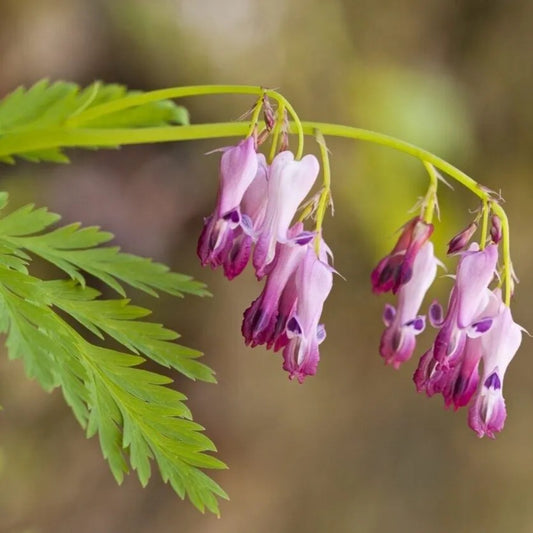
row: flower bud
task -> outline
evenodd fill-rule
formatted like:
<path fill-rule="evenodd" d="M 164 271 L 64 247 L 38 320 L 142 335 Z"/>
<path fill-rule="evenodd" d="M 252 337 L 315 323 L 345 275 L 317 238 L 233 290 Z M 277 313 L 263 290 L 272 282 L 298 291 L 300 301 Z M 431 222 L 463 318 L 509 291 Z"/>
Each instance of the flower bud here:
<path fill-rule="evenodd" d="M 477 222 L 474 221 L 450 240 L 448 244 L 448 249 L 447 254 L 453 254 L 463 250 L 468 244 L 471 238 L 477 229 L 478 225 Z"/>
<path fill-rule="evenodd" d="M 497 245 L 500 241 L 502 237 L 502 233 L 501 222 L 500 218 L 496 215 L 493 214 L 491 217 L 491 224 L 490 233 L 492 241 Z"/>

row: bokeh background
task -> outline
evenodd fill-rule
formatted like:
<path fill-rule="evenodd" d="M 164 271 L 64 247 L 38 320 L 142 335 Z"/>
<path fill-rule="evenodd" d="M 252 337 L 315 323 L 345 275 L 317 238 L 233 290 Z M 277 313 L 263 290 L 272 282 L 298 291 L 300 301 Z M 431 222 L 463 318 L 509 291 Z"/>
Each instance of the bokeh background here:
<path fill-rule="evenodd" d="M 183 342 L 206 352 L 204 361 L 217 371 L 219 385 L 192 384 L 176 375 L 176 387 L 187 394 L 195 419 L 204 425 L 230 469 L 213 474 L 232 498 L 221 506 L 222 518 L 201 515 L 155 477 L 143 490 L 133 474 L 118 488 L 101 456 L 97 439 L 87 440 L 58 393 L 48 395 L 26 379 L 21 363 L 0 359 L 0 533 L 289 532 L 399 532 L 533 531 L 533 402 L 531 341 L 527 336 L 504 384 L 509 413 L 505 431 L 494 441 L 478 439 L 466 425 L 466 411 L 444 411 L 441 400 L 416 394 L 411 379 L 417 361 L 408 362 L 399 372 L 383 366 L 377 351 L 384 298 L 372 297 L 368 277 L 374 264 L 394 242 L 395 234 L 427 182 L 419 162 L 379 147 L 335 139 L 327 141 L 332 154 L 335 217 L 327 220 L 325 235 L 335 254 L 335 266 L 346 279 L 337 278 L 323 316 L 328 331 L 318 374 L 301 385 L 287 381 L 279 355 L 244 347 L 239 333 L 242 312 L 261 289 L 250 272 L 230 283 L 220 273 L 201 269 L 195 256 L 195 240 L 215 200 L 218 155 L 204 156 L 221 141 L 158 145 L 99 152 L 71 151 L 72 165 L 22 164 L 0 169 L 0 188 L 9 191 L 13 207 L 32 201 L 62 213 L 64 220 L 103 225 L 125 250 L 152 257 L 207 282 L 215 298 L 178 301 L 165 296 L 154 302 L 139 294 L 138 304 L 157 307 L 155 318 L 183 333 Z M 86 85 L 96 78 L 145 90 L 170 86 L 211 83 L 244 83 L 280 88 L 303 118 L 356 125 L 396 135 L 436 152 L 504 196 L 511 222 L 514 265 L 521 280 L 515 299 L 514 316 L 525 328 L 533 328 L 531 269 L 533 96 L 533 3 L 529 0 L 354 0 L 18 0 L 2 0 L 0 23 L 0 95 L 43 77 L 69 79 Z M 436 230 L 437 252 L 443 257 L 447 240 L 470 221 L 477 201 L 456 185 L 454 191 L 441 188 L 441 223 Z M 235 120 L 253 104 L 251 98 L 213 97 L 186 100 L 193 122 Z M 435 285 L 433 295 L 445 300 L 451 281 L 442 277 Z M 419 341 L 420 350 L 431 342 L 428 331 Z"/>

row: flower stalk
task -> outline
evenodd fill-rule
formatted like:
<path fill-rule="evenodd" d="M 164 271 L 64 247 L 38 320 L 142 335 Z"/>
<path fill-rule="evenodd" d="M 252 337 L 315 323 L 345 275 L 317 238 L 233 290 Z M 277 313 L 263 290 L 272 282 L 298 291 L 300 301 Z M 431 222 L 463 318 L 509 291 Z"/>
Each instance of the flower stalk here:
<path fill-rule="evenodd" d="M 0 137 L 0 157 L 61 147 L 105 146 L 236 137 L 244 138 L 237 146 L 224 149 L 217 205 L 212 215 L 206 218 L 198 250 L 203 264 L 214 267 L 223 266 L 228 279 L 238 276 L 251 257 L 258 278 L 267 278 L 264 291 L 245 314 L 243 333 L 248 344 L 266 344 L 276 350 L 284 348 L 284 368 L 301 382 L 308 375 L 315 374 L 318 357 L 318 345 L 325 339 L 325 330 L 319 319 L 323 304 L 331 288 L 333 271 L 329 264 L 330 250 L 322 239 L 325 213 L 331 202 L 331 173 L 325 137 L 330 136 L 373 143 L 405 153 L 421 161 L 429 174 L 429 186 L 422 203 L 420 216 L 406 223 L 397 245 L 372 273 L 373 292 L 392 292 L 398 296 L 398 307 L 387 306 L 383 317 L 387 328 L 382 339 L 381 352 L 387 363 L 397 367 L 411 356 L 415 346 L 415 336 L 425 328 L 425 317 L 417 314 L 425 292 L 433 280 L 437 262 L 430 241 L 437 204 L 439 170 L 481 199 L 481 210 L 474 222 L 450 241 L 450 252 L 462 254 L 459 263 L 462 273 L 453 291 L 446 319 L 441 323 L 438 319 L 438 306 L 433 304 L 431 321 L 440 328 L 434 345 L 420 361 L 417 388 L 428 393 L 442 392 L 447 403 L 463 407 L 471 398 L 478 380 L 477 364 L 481 358 L 496 367 L 480 381 L 475 407 L 471 406 L 471 424 L 479 434 L 492 436 L 503 427 L 502 408 L 498 420 L 492 420 L 485 406 L 500 405 L 504 369 L 520 343 L 520 328 L 512 320 L 509 309 L 513 290 L 513 271 L 510 253 L 509 221 L 498 197 L 468 175 L 434 154 L 402 140 L 373 131 L 342 125 L 301 120 L 288 100 L 276 91 L 255 86 L 237 85 L 203 85 L 166 89 L 137 94 L 92 106 L 97 90 L 61 125 L 37 131 L 21 131 Z M 91 128 L 91 122 L 100 117 L 153 102 L 178 98 L 224 94 L 250 95 L 257 97 L 249 119 L 235 122 L 121 129 Z M 319 147 L 323 177 L 322 188 L 305 207 L 298 221 L 293 223 L 295 212 L 311 189 L 319 169 L 318 159 L 304 153 L 304 135 L 314 135 Z M 489 296 L 487 285 L 496 279 L 496 266 L 484 264 L 500 243 L 502 297 L 499 287 Z M 467 270 L 476 262 L 488 281 L 479 290 L 471 291 L 476 282 Z M 481 218 L 480 240 L 465 250 Z M 269 136 L 271 143 L 267 158 L 256 150 Z M 297 147 L 294 154 L 288 150 L 288 133 L 297 135 Z M 305 231 L 302 224 L 311 214 L 315 215 L 314 231 Z M 461 313 L 466 301 L 470 302 L 471 319 L 463 322 Z M 512 345 L 504 341 L 509 330 L 516 339 Z M 490 344 L 501 346 L 496 355 Z"/>
<path fill-rule="evenodd" d="M 423 212 L 423 218 L 426 223 L 430 224 L 432 223 L 435 210 L 437 203 L 438 175 L 434 166 L 425 161 L 422 162 L 428 173 L 430 179 L 430 183 L 425 197 L 422 204 Z"/>
<path fill-rule="evenodd" d="M 91 120 L 113 113 L 152 102 L 185 97 L 229 94 L 258 95 L 258 103 L 263 97 L 270 98 L 278 104 L 278 109 L 287 111 L 292 120 L 289 124 L 289 132 L 298 135 L 298 145 L 295 155 L 296 160 L 302 159 L 304 147 L 304 135 L 316 136 L 316 132 L 320 131 L 322 136 L 331 136 L 363 141 L 388 147 L 419 159 L 426 167 L 440 170 L 479 197 L 484 205 L 480 247 L 484 247 L 488 225 L 488 206 L 492 212 L 500 217 L 502 227 L 503 269 L 502 276 L 505 287 L 505 303 L 509 306 L 513 289 L 508 220 L 504 210 L 488 190 L 468 175 L 446 161 L 430 152 L 397 138 L 369 130 L 337 124 L 301 121 L 292 106 L 285 97 L 276 91 L 256 86 L 236 85 L 202 85 L 163 89 L 133 95 L 78 111 L 66 120 L 63 127 L 50 128 L 45 131 L 31 131 L 12 134 L 0 138 L 0 158 L 14 153 L 29 152 L 59 147 L 108 146 L 234 137 L 248 136 L 254 124 L 262 124 L 259 120 L 260 105 L 256 106 L 257 117 L 252 117 L 252 125 L 249 121 L 159 127 L 111 129 L 88 127 Z M 433 216 L 430 208 L 426 213 L 426 217 Z"/>

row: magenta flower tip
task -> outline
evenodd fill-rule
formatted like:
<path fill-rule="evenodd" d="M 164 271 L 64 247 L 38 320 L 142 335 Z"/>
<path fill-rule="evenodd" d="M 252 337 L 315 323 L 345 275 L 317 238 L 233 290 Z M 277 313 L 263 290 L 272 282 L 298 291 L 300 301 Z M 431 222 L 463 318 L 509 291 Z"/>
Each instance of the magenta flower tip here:
<path fill-rule="evenodd" d="M 425 222 L 419 217 L 415 217 L 406 224 L 395 246 L 389 255 L 385 256 L 378 264 L 371 274 L 371 279 L 373 292 L 380 293 L 391 291 L 396 294 L 400 287 L 405 284 L 411 279 L 413 272 L 413 263 L 422 246 L 426 243 L 433 231 L 433 225 Z"/>
<path fill-rule="evenodd" d="M 476 231 L 478 226 L 477 222 L 473 221 L 464 229 L 455 236 L 449 241 L 448 246 L 447 255 L 454 254 L 463 250 L 468 244 L 473 235 Z"/>

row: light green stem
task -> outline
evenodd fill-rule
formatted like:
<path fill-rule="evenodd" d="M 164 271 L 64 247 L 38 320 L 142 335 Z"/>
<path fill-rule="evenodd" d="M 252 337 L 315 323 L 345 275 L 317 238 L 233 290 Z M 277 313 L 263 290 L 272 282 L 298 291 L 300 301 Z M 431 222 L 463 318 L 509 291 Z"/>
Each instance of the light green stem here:
<path fill-rule="evenodd" d="M 328 204 L 331 197 L 331 173 L 329 161 L 328 151 L 324 137 L 320 130 L 315 130 L 315 135 L 320 151 L 323 169 L 323 187 L 318 202 L 316 214 L 316 236 L 315 247 L 317 252 L 319 254 L 323 221 Z"/>
<path fill-rule="evenodd" d="M 503 273 L 505 285 L 505 295 L 504 300 L 506 305 L 510 307 L 510 302 L 512 294 L 512 289 L 513 285 L 512 274 L 513 270 L 510 255 L 510 239 L 509 224 L 507 216 L 503 208 L 496 202 L 492 200 L 490 206 L 494 214 L 495 214 L 500 218 L 502 230 L 503 266 Z"/>
<path fill-rule="evenodd" d="M 263 95 L 261 95 L 258 99 L 253 109 L 253 111 L 249 127 L 248 134 L 247 136 L 250 137 L 254 132 L 256 128 L 258 121 L 259 115 L 261 111 L 263 104 Z"/>
<path fill-rule="evenodd" d="M 482 224 L 481 229 L 480 248 L 482 251 L 485 247 L 487 242 L 488 230 L 488 220 L 490 209 L 488 201 L 484 199 L 482 203 Z"/>
<path fill-rule="evenodd" d="M 302 159 L 304 144 L 304 133 L 302 129 L 300 120 L 294 109 L 287 99 L 276 91 L 266 89 L 256 86 L 230 85 L 205 85 L 203 86 L 193 86 L 177 87 L 130 95 L 121 99 L 94 106 L 69 118 L 65 124 L 68 128 L 77 127 L 99 117 L 134 107 L 157 101 L 196 96 L 230 94 L 253 95 L 266 95 L 285 107 L 292 118 L 298 135 L 298 148 L 295 159 Z"/>
<path fill-rule="evenodd" d="M 286 108 L 293 120 L 290 124 L 290 132 L 298 135 L 298 151 L 295 157 L 299 159 L 303 154 L 303 134 L 314 135 L 317 130 L 326 136 L 333 136 L 365 141 L 385 146 L 410 155 L 442 171 L 479 197 L 483 203 L 490 203 L 493 212 L 499 216 L 502 224 L 502 238 L 504 277 L 506 286 L 505 303 L 509 306 L 512 289 L 512 268 L 510 256 L 509 229 L 507 217 L 502 207 L 492 199 L 490 193 L 472 178 L 449 163 L 433 154 L 414 145 L 387 135 L 364 129 L 328 123 L 310 122 L 301 122 L 288 101 L 277 92 L 251 86 L 199 86 L 167 89 L 129 96 L 120 100 L 95 106 L 79 113 L 68 120 L 66 126 L 11 134 L 0 138 L 0 158 L 16 154 L 62 147 L 116 147 L 122 145 L 234 137 L 242 137 L 248 134 L 250 125 L 246 122 L 233 122 L 178 126 L 111 129 L 82 127 L 83 123 L 103 115 L 157 100 L 189 96 L 216 94 L 265 94 Z"/>
<path fill-rule="evenodd" d="M 438 175 L 433 165 L 429 164 L 427 161 L 423 161 L 424 166 L 429 174 L 430 182 L 426 195 L 424 199 L 422 208 L 423 210 L 423 216 L 424 222 L 431 224 L 433 217 L 437 200 Z"/>
<path fill-rule="evenodd" d="M 0 157 L 18 153 L 61 147 L 111 147 L 130 144 L 137 144 L 246 136 L 250 125 L 246 122 L 227 122 L 196 125 L 115 129 L 75 128 L 69 129 L 62 127 L 18 133 L 0 138 Z M 491 197 L 486 190 L 466 174 L 444 160 L 427 151 L 399 139 L 369 130 L 333 124 L 314 122 L 301 122 L 300 124 L 290 123 L 290 132 L 299 134 L 301 130 L 304 134 L 313 135 L 317 129 L 325 136 L 333 136 L 365 141 L 389 147 L 427 162 L 450 176 L 482 199 L 488 201 Z"/>

